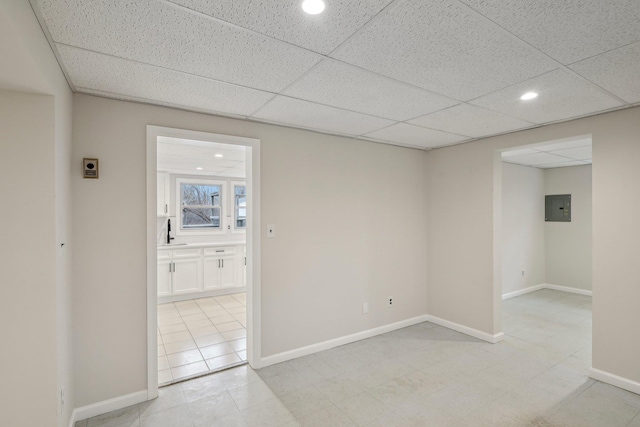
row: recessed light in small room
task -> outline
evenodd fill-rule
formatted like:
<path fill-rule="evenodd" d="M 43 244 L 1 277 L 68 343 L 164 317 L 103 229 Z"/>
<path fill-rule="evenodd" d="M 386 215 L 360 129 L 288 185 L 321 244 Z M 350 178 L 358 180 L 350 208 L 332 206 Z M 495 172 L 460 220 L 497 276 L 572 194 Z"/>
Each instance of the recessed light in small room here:
<path fill-rule="evenodd" d="M 325 4 L 323 0 L 304 0 L 302 4 L 302 8 L 306 13 L 311 15 L 315 15 L 319 14 L 323 12 L 325 8 Z"/>
<path fill-rule="evenodd" d="M 215 154 L 215 157 L 218 158 L 222 158 L 223 156 L 223 154 Z"/>
<path fill-rule="evenodd" d="M 196 167 L 196 170 L 203 170 L 203 168 L 201 167 Z"/>
<path fill-rule="evenodd" d="M 539 96 L 537 92 L 527 92 L 520 97 L 521 100 L 531 100 Z"/>

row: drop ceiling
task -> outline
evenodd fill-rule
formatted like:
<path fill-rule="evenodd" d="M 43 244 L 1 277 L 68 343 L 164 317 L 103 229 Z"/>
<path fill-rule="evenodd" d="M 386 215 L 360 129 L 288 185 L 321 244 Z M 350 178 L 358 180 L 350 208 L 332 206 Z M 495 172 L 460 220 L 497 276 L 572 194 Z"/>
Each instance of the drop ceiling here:
<path fill-rule="evenodd" d="M 532 2 L 517 0 L 327 0 L 324 14 L 306 16 L 297 0 L 30 0 L 73 90 L 78 92 L 277 124 L 391 144 L 427 149 L 450 145 L 640 104 L 640 2 L 636 0 L 540 0 Z M 518 98 L 527 91 L 539 92 L 539 98 L 526 102 Z"/>
<path fill-rule="evenodd" d="M 246 175 L 246 150 L 244 146 L 200 141 L 167 137 L 158 137 L 157 146 L 157 171 L 186 175 L 196 175 L 226 177 L 244 179 Z"/>
<path fill-rule="evenodd" d="M 546 143 L 530 147 L 522 148 L 506 151 L 501 154 L 503 162 L 544 169 L 574 166 L 588 165 L 592 163 L 592 141 L 591 137 L 582 137 L 578 138 Z"/>

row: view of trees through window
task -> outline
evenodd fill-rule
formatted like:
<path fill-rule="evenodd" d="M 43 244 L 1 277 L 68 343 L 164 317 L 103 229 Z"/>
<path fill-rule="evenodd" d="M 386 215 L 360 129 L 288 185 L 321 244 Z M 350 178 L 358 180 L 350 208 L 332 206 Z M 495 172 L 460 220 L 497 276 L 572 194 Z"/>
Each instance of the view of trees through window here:
<path fill-rule="evenodd" d="M 235 228 L 246 228 L 247 201 L 246 194 L 246 187 L 243 185 L 236 185 L 234 189 L 235 193 Z"/>
<path fill-rule="evenodd" d="M 182 228 L 221 228 L 222 195 L 222 187 L 219 185 L 182 183 L 181 186 Z"/>

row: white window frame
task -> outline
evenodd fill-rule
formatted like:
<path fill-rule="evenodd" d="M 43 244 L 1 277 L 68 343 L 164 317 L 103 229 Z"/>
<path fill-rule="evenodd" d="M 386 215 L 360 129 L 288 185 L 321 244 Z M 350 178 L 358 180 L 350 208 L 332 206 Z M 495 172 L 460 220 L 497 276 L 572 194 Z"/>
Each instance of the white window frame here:
<path fill-rule="evenodd" d="M 243 228 L 236 228 L 235 207 L 235 186 L 240 185 L 245 187 L 245 195 L 247 190 L 247 186 L 245 181 L 238 181 L 231 180 L 229 183 L 229 200 L 230 216 L 231 230 L 232 234 L 246 234 L 246 226 Z M 248 203 L 248 196 L 247 201 Z M 248 207 L 247 212 L 248 214 Z"/>
<path fill-rule="evenodd" d="M 228 208 L 225 196 L 228 190 L 226 181 L 209 179 L 180 178 L 176 178 L 175 193 L 176 219 L 175 234 L 184 236 L 203 235 L 211 235 L 226 234 L 227 226 L 227 216 L 226 212 Z M 220 197 L 222 204 L 220 211 L 220 228 L 206 227 L 183 228 L 182 198 L 181 188 L 181 184 L 210 185 L 220 186 L 222 195 Z"/>

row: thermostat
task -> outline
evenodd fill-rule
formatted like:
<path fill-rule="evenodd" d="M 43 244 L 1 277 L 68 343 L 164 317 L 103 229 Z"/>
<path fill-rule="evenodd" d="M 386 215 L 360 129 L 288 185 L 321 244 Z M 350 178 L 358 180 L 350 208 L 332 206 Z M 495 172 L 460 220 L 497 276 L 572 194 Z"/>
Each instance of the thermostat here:
<path fill-rule="evenodd" d="M 98 159 L 84 158 L 83 161 L 83 178 L 97 179 L 99 178 Z"/>

